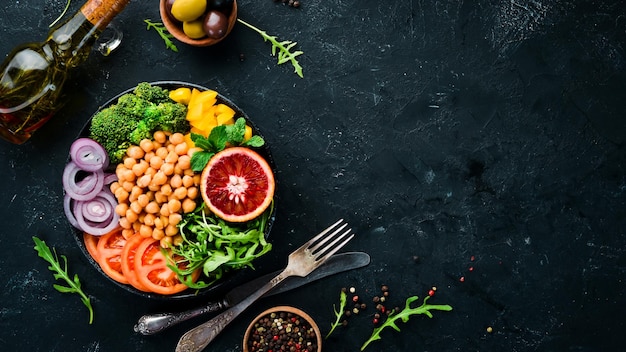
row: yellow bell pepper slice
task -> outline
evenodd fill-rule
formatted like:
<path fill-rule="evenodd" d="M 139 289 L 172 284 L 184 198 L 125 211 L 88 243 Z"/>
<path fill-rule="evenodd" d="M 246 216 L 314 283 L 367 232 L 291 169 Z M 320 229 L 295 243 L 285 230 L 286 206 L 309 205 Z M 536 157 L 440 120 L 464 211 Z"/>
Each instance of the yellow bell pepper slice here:
<path fill-rule="evenodd" d="M 248 141 L 252 136 L 252 128 L 249 126 L 247 125 L 245 126 L 244 141 Z"/>
<path fill-rule="evenodd" d="M 228 113 L 222 113 L 216 116 L 216 121 L 217 125 L 230 125 L 235 123 L 233 116 L 234 115 L 232 115 Z"/>
<path fill-rule="evenodd" d="M 177 89 L 170 91 L 169 95 L 170 99 L 174 100 L 175 102 L 180 103 L 186 105 L 188 105 L 191 98 L 192 92 L 190 88 L 184 87 L 182 87 Z"/>

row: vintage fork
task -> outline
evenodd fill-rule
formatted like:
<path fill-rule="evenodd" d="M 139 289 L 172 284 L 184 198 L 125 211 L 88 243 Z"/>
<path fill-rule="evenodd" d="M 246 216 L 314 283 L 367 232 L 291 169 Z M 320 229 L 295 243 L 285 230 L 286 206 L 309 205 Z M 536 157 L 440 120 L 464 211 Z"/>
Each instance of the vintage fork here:
<path fill-rule="evenodd" d="M 210 320 L 190 330 L 181 337 L 176 348 L 176 352 L 198 352 L 202 350 L 231 322 L 248 307 L 267 292 L 286 278 L 290 276 L 299 276 L 303 277 L 309 274 L 340 249 L 355 236 L 350 229 L 346 229 L 347 224 L 341 219 L 307 242 L 289 255 L 287 265 L 283 271 L 254 293 L 233 307 Z"/>

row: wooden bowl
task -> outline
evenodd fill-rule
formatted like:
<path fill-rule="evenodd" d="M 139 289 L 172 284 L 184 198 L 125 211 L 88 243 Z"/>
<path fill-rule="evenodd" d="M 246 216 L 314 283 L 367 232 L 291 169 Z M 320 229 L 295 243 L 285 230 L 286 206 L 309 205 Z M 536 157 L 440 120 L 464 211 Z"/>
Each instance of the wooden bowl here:
<path fill-rule="evenodd" d="M 192 46 L 203 47 L 213 45 L 223 40 L 231 31 L 237 20 L 237 4 L 236 0 L 233 0 L 233 6 L 230 14 L 228 18 L 228 25 L 226 33 L 223 37 L 216 39 L 205 37 L 198 39 L 193 39 L 189 37 L 183 32 L 182 23 L 173 20 L 168 14 L 166 8 L 166 0 L 160 0 L 160 14 L 162 22 L 171 35 L 179 41 Z"/>
<path fill-rule="evenodd" d="M 317 345 L 317 352 L 322 352 L 322 336 L 319 328 L 313 319 L 305 312 L 297 308 L 289 306 L 278 306 L 266 310 L 253 319 L 249 325 L 244 336 L 243 343 L 243 352 L 251 352 L 248 346 L 248 341 L 253 338 L 254 333 L 258 330 L 257 322 L 263 318 L 273 313 L 277 314 L 276 319 L 278 319 L 280 313 L 290 313 L 294 316 L 300 317 L 300 319 L 304 319 L 305 322 L 297 325 L 289 320 L 288 318 L 286 324 L 292 323 L 291 329 L 297 326 L 301 327 L 304 323 L 314 330 L 315 338 Z M 283 329 L 287 329 L 287 325 L 283 325 Z"/>

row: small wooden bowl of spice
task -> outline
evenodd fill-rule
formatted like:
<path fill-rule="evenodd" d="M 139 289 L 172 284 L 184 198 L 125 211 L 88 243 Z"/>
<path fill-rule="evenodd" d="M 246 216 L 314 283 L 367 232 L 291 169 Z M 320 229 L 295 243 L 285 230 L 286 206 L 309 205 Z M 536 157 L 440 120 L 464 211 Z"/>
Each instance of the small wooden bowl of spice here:
<path fill-rule="evenodd" d="M 322 352 L 322 338 L 319 328 L 313 319 L 305 312 L 297 308 L 289 306 L 278 306 L 269 309 L 258 315 L 249 325 L 244 336 L 243 343 L 243 352 L 291 351 L 308 352 Z"/>
<path fill-rule="evenodd" d="M 184 7 L 175 5 L 176 0 L 160 0 L 160 13 L 161 19 L 168 32 L 179 41 L 192 46 L 202 47 L 216 44 L 223 40 L 232 30 L 237 20 L 237 14 L 238 10 L 236 0 L 210 0 L 178 1 L 186 7 Z M 190 9 L 188 3 L 200 6 L 200 10 Z"/>

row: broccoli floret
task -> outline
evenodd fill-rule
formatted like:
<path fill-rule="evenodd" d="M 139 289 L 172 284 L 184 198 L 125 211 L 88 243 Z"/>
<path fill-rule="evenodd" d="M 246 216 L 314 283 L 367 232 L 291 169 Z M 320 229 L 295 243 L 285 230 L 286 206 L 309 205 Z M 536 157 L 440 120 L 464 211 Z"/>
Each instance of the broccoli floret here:
<path fill-rule="evenodd" d="M 163 131 L 174 133 L 178 132 L 185 133 L 190 130 L 190 125 L 186 118 L 187 106 L 175 102 L 169 98 L 169 92 L 162 88 L 152 86 L 148 83 L 140 83 L 132 93 L 122 95 L 115 104 L 102 110 L 93 117 L 90 129 L 90 137 L 103 145 L 109 156 L 112 164 L 122 162 L 128 147 L 132 144 L 137 145 L 144 139 L 152 139 L 154 132 Z"/>
<path fill-rule="evenodd" d="M 151 106 L 155 104 L 145 99 L 141 98 L 134 94 L 130 93 L 121 96 L 118 100 L 117 103 L 118 108 L 126 114 L 129 115 L 136 120 L 139 121 L 144 118 L 145 111 Z"/>
<path fill-rule="evenodd" d="M 90 133 L 90 137 L 99 143 L 104 147 L 108 154 L 112 163 L 117 163 L 121 161 L 129 145 L 128 136 L 135 128 L 137 121 L 128 115 L 115 104 L 110 107 L 103 109 L 94 116 L 91 122 Z"/>
<path fill-rule="evenodd" d="M 173 101 L 169 97 L 169 91 L 165 89 L 158 86 L 153 86 L 149 83 L 143 82 L 137 85 L 133 92 L 137 97 L 144 99 L 152 103 L 156 104 Z"/>
<path fill-rule="evenodd" d="M 137 145 L 143 139 L 148 138 L 152 138 L 153 133 L 157 131 L 164 131 L 174 133 L 179 132 L 184 133 L 190 130 L 190 124 L 186 118 L 187 108 L 185 105 L 172 102 L 168 102 L 155 105 L 148 106 L 144 112 L 144 117 L 137 125 L 130 135 L 130 142 Z"/>

